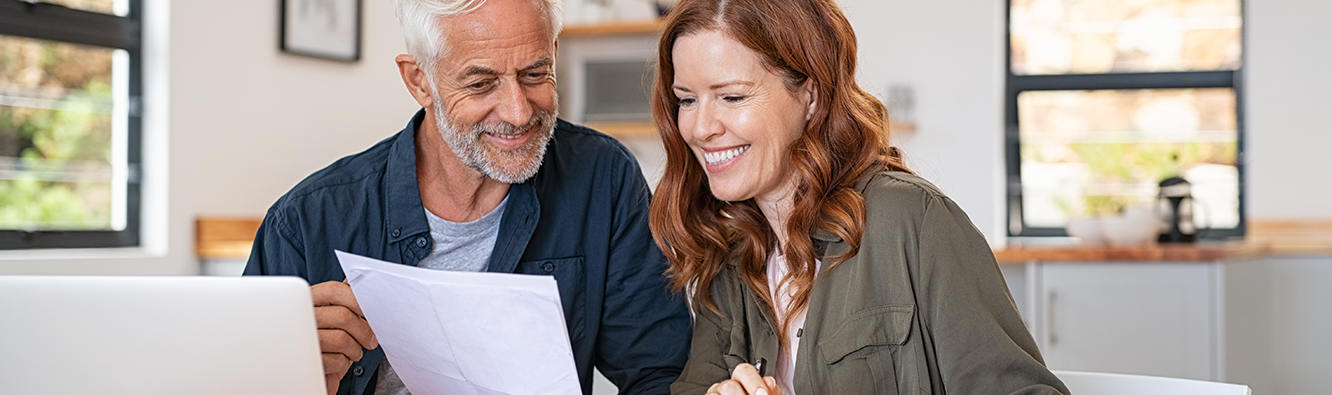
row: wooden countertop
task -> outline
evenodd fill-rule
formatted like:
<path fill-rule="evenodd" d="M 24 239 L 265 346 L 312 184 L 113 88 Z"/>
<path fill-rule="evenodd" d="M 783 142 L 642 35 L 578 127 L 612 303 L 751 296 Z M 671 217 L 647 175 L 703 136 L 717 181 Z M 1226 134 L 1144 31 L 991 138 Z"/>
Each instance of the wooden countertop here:
<path fill-rule="evenodd" d="M 1019 264 L 1033 262 L 1097 262 L 1104 261 L 1119 262 L 1142 261 L 1196 261 L 1201 262 L 1269 255 L 1312 254 L 1332 254 L 1332 220 L 1308 221 L 1251 221 L 1247 240 L 1239 242 L 1206 242 L 1191 244 L 1162 245 L 1158 244 L 1133 247 L 1113 247 L 1101 245 L 1063 246 L 1030 246 L 1002 248 L 993 251 L 1000 264 Z M 251 217 L 201 217 L 196 222 L 196 255 L 202 259 L 246 259 L 249 255 L 251 244 L 262 219 Z"/>
<path fill-rule="evenodd" d="M 1193 261 L 1202 262 L 1258 256 L 1312 254 L 1332 254 L 1332 220 L 1306 221 L 1280 220 L 1250 221 L 1247 240 L 1231 242 L 1203 242 L 1187 244 L 1156 244 L 1128 247 L 1114 247 L 1102 245 L 1038 246 L 1024 246 L 1001 248 L 994 251 L 996 259 L 1000 264 L 1019 264 L 1033 262 L 1058 262 Z"/>
<path fill-rule="evenodd" d="M 1099 245 L 1047 246 L 1035 247 L 1010 247 L 993 250 L 999 264 L 1023 264 L 1031 262 L 1099 262 L 1106 261 L 1115 262 L 1148 261 L 1214 261 L 1261 254 L 1264 250 L 1248 243 L 1240 242 L 1224 243 L 1181 244 L 1163 245 L 1158 244 L 1126 247 L 1118 247 Z"/>

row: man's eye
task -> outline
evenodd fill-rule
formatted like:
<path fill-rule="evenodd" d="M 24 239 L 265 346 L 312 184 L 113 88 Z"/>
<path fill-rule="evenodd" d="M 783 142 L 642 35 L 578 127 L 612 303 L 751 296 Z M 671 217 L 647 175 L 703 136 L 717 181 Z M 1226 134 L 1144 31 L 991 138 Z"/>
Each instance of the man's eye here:
<path fill-rule="evenodd" d="M 468 89 L 475 90 L 479 91 L 488 89 L 492 85 L 492 81 L 480 81 L 471 84 L 467 86 Z"/>

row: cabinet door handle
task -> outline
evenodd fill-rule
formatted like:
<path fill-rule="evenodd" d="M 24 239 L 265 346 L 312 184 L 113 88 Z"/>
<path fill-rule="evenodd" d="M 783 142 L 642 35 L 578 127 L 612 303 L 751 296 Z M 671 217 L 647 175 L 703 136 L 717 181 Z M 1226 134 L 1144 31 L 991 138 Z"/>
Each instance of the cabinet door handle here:
<path fill-rule="evenodd" d="M 1055 306 L 1057 298 L 1057 291 L 1051 290 L 1048 294 L 1046 304 L 1046 331 L 1049 347 L 1053 347 L 1057 344 L 1058 338 L 1055 329 L 1055 313 L 1056 309 Z"/>

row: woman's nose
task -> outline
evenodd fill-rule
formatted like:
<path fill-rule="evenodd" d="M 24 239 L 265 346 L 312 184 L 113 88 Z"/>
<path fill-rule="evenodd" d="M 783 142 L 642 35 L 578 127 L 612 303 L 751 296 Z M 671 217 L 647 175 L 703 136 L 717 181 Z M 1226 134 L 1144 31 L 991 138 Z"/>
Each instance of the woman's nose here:
<path fill-rule="evenodd" d="M 701 106 L 695 111 L 692 128 L 692 138 L 698 141 L 707 141 L 724 133 L 725 127 L 716 116 L 716 112 L 708 108 L 708 106 Z"/>

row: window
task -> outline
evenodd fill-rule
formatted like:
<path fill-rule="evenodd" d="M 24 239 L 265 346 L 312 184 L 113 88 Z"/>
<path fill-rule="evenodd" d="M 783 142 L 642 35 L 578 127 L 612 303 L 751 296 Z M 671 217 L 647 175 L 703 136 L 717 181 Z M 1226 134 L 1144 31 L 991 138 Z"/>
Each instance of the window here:
<path fill-rule="evenodd" d="M 1241 89 L 1242 17 L 1240 0 L 1009 0 L 1006 125 L 1009 236 L 1063 236 L 1070 218 L 1114 214 L 1133 204 L 1156 207 L 1159 181 L 1178 175 L 1192 184 L 1194 221 L 1200 237 L 1217 239 L 1244 235 L 1242 99 Z"/>
<path fill-rule="evenodd" d="M 43 2 L 0 0 L 0 249 L 134 246 L 139 244 L 139 204 L 141 40 L 140 0 L 62 0 Z"/>

